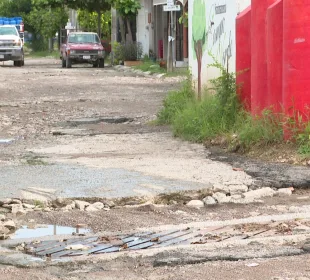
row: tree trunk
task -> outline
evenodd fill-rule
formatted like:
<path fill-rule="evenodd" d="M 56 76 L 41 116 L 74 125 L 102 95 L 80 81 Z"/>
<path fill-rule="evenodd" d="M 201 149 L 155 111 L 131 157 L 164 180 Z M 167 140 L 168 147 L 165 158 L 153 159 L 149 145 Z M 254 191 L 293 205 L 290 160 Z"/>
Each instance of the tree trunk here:
<path fill-rule="evenodd" d="M 129 18 L 126 18 L 127 27 L 128 35 L 128 40 L 129 42 L 133 42 L 133 39 L 131 27 Z"/>
<path fill-rule="evenodd" d="M 118 18 L 120 27 L 121 39 L 121 43 L 125 43 L 126 39 L 125 34 L 125 27 L 123 18 L 119 15 Z"/>
<path fill-rule="evenodd" d="M 200 40 L 194 42 L 194 47 L 197 59 L 198 67 L 198 100 L 201 101 L 202 97 L 202 84 L 201 79 L 202 61 L 202 41 Z"/>
<path fill-rule="evenodd" d="M 101 11 L 99 8 L 97 12 L 98 16 L 98 35 L 101 40 Z"/>

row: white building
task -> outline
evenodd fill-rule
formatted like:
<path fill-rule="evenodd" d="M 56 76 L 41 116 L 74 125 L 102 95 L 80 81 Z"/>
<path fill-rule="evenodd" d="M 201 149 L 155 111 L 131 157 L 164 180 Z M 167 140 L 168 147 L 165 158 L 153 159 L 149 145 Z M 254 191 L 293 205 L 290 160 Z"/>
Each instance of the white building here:
<path fill-rule="evenodd" d="M 228 67 L 230 72 L 235 72 L 236 66 L 236 44 L 235 40 L 236 36 L 236 16 L 251 4 L 251 0 L 188 0 L 189 34 L 189 66 L 194 80 L 198 81 L 198 60 L 195 51 L 195 35 L 202 34 L 204 26 L 206 28 L 205 33 L 206 31 L 205 43 L 202 51 L 201 62 L 201 82 L 202 86 L 208 83 L 210 79 L 218 77 L 219 73 L 219 69 L 207 66 L 215 62 L 214 59 L 222 64 L 226 68 Z M 204 20 L 198 16 L 205 14 Z M 197 14 L 197 9 L 202 12 Z"/>

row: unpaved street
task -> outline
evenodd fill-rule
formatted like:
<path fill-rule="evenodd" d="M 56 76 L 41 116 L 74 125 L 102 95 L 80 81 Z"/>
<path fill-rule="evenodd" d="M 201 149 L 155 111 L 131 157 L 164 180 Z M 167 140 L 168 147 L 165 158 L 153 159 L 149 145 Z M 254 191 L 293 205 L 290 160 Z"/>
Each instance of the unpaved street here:
<path fill-rule="evenodd" d="M 61 69 L 60 61 L 52 59 L 27 59 L 25 68 L 15 68 L 8 63 L 0 64 L 0 235 L 4 239 L 9 233 L 11 238 L 0 242 L 0 279 L 20 280 L 45 279 L 49 280 L 112 279 L 178 279 L 309 280 L 310 216 L 309 167 L 267 164 L 238 156 L 205 149 L 203 145 L 190 143 L 174 138 L 169 127 L 155 125 L 154 120 L 168 92 L 179 87 L 183 77 L 162 78 L 138 76 L 130 71 L 118 71 L 111 67 L 100 69 L 75 66 L 71 69 Z M 18 239 L 14 239 L 14 230 L 27 226 L 29 231 Z M 56 225 L 71 227 L 63 236 L 56 235 Z M 48 226 L 53 229 L 52 233 L 36 237 L 31 230 L 38 234 Z M 66 248 L 76 237 L 82 249 Z M 90 233 L 80 235 L 77 228 L 86 228 Z M 110 252 L 94 254 L 101 248 Z"/>
<path fill-rule="evenodd" d="M 1 138 L 16 139 L 9 144 L 1 144 L 0 162 L 1 192 L 0 197 L 14 197 L 38 199 L 44 200 L 59 197 L 119 197 L 141 195 L 150 195 L 167 191 L 175 191 L 204 188 L 216 183 L 231 185 L 243 184 L 249 186 L 253 181 L 243 172 L 236 172 L 228 165 L 206 159 L 208 154 L 201 145 L 189 144 L 173 138 L 167 128 L 157 127 L 152 124 L 165 96 L 169 90 L 178 87 L 180 78 L 172 78 L 160 79 L 137 77 L 133 74 L 116 72 L 111 68 L 100 69 L 86 68 L 61 69 L 59 61 L 49 60 L 29 60 L 25 68 L 1 67 L 0 87 L 1 129 Z"/>

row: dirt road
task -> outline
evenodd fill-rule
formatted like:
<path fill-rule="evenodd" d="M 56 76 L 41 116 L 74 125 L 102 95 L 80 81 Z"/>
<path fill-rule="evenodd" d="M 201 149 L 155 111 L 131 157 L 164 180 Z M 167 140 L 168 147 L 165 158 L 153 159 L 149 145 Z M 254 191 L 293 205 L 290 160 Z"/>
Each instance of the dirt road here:
<path fill-rule="evenodd" d="M 0 138 L 15 140 L 8 144 L 0 144 L 0 177 L 1 197 L 17 197 L 43 200 L 58 197 L 117 197 L 158 194 L 162 192 L 204 188 L 216 183 L 250 185 L 252 181 L 244 172 L 234 172 L 229 165 L 206 159 L 208 152 L 200 145 L 186 143 L 172 137 L 168 129 L 164 127 L 158 127 L 152 124 L 167 92 L 178 87 L 180 78 L 168 78 L 160 79 L 137 77 L 129 72 L 117 72 L 111 68 L 97 69 L 77 66 L 72 69 L 62 69 L 57 60 L 29 60 L 24 68 L 17 68 L 6 66 L 0 68 L 0 109 Z"/>
<path fill-rule="evenodd" d="M 138 76 L 130 72 L 117 72 L 113 68 L 97 69 L 90 67 L 74 67 L 70 69 L 62 69 L 59 61 L 51 59 L 28 59 L 24 68 L 14 68 L 8 63 L 0 66 L 0 141 L 0 199 L 7 197 L 43 201 L 52 200 L 57 197 L 70 198 L 119 198 L 136 196 L 151 197 L 158 194 L 190 190 L 210 189 L 220 186 L 233 190 L 253 188 L 255 184 L 254 179 L 242 170 L 247 168 L 243 163 L 232 159 L 224 160 L 222 155 L 212 154 L 201 145 L 188 143 L 174 138 L 168 127 L 155 126 L 153 122 L 167 92 L 179 86 L 182 78 L 176 77 L 158 79 Z M 138 258 L 134 260 L 119 259 L 114 262 L 102 263 L 94 261 L 90 264 L 72 266 L 24 269 L 0 264 L 0 279 L 185 279 L 308 279 L 309 275 L 308 257 L 296 256 L 261 260 L 233 262 L 216 262 L 170 267 L 154 267 L 151 263 L 142 261 Z M 111 211 L 83 212 L 76 209 L 71 211 L 31 212 L 17 218 L 17 226 L 26 225 L 30 220 L 42 224 L 55 224 L 74 227 L 78 223 L 86 224 L 94 233 L 105 231 L 119 232 L 144 227 L 232 219 L 293 212 L 308 212 L 310 201 L 308 192 L 300 192 L 288 197 L 267 198 L 264 204 L 236 205 L 219 205 L 208 208 L 190 208 L 172 196 L 167 200 L 174 205 L 158 205 L 130 206 L 107 209 Z M 298 173 L 304 184 L 308 178 L 304 179 L 305 169 Z M 257 165 L 251 164 L 252 173 L 257 170 Z M 252 261 L 259 264 L 254 267 L 248 266 Z M 276 174 L 268 168 L 268 174 Z M 263 178 L 265 174 L 259 173 L 259 177 Z M 195 255 L 195 250 L 188 254 Z"/>

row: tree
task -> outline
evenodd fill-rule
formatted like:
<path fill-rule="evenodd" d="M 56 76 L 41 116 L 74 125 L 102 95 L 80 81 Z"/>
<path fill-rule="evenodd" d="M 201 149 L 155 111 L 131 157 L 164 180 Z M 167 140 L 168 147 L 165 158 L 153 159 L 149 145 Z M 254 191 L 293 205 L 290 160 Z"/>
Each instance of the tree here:
<path fill-rule="evenodd" d="M 98 16 L 96 12 L 89 12 L 86 10 L 80 10 L 82 9 L 78 10 L 78 17 L 79 25 L 80 25 L 82 29 L 89 31 L 96 32 L 98 27 L 97 26 L 97 18 Z M 106 37 L 110 38 L 111 30 L 111 11 L 105 11 L 101 16 L 101 26 L 102 34 Z"/>
<path fill-rule="evenodd" d="M 133 37 L 131 28 L 130 21 L 133 18 L 137 15 L 139 10 L 141 7 L 140 1 L 138 0 L 114 0 L 113 5 L 117 11 L 120 17 L 120 21 L 121 25 L 125 23 L 123 23 L 124 19 L 126 22 L 128 34 L 128 39 L 131 43 L 133 41 Z M 121 41 L 125 41 L 123 37 Z"/>
<path fill-rule="evenodd" d="M 70 8 L 78 10 L 78 9 L 85 10 L 91 13 L 92 12 L 96 12 L 97 14 L 97 29 L 98 34 L 101 38 L 101 16 L 103 11 L 106 11 L 111 9 L 111 1 L 113 0 L 32 0 L 35 2 L 39 5 L 40 5 L 44 7 L 51 7 L 53 8 L 66 6 Z"/>
<path fill-rule="evenodd" d="M 194 56 L 197 60 L 198 66 L 198 100 L 201 100 L 201 88 L 202 90 L 201 81 L 202 58 L 202 57 L 206 47 L 207 39 L 208 33 L 207 35 L 206 20 L 206 8 L 203 0 L 194 0 L 193 8 L 192 27 L 192 40 L 193 44 Z"/>

